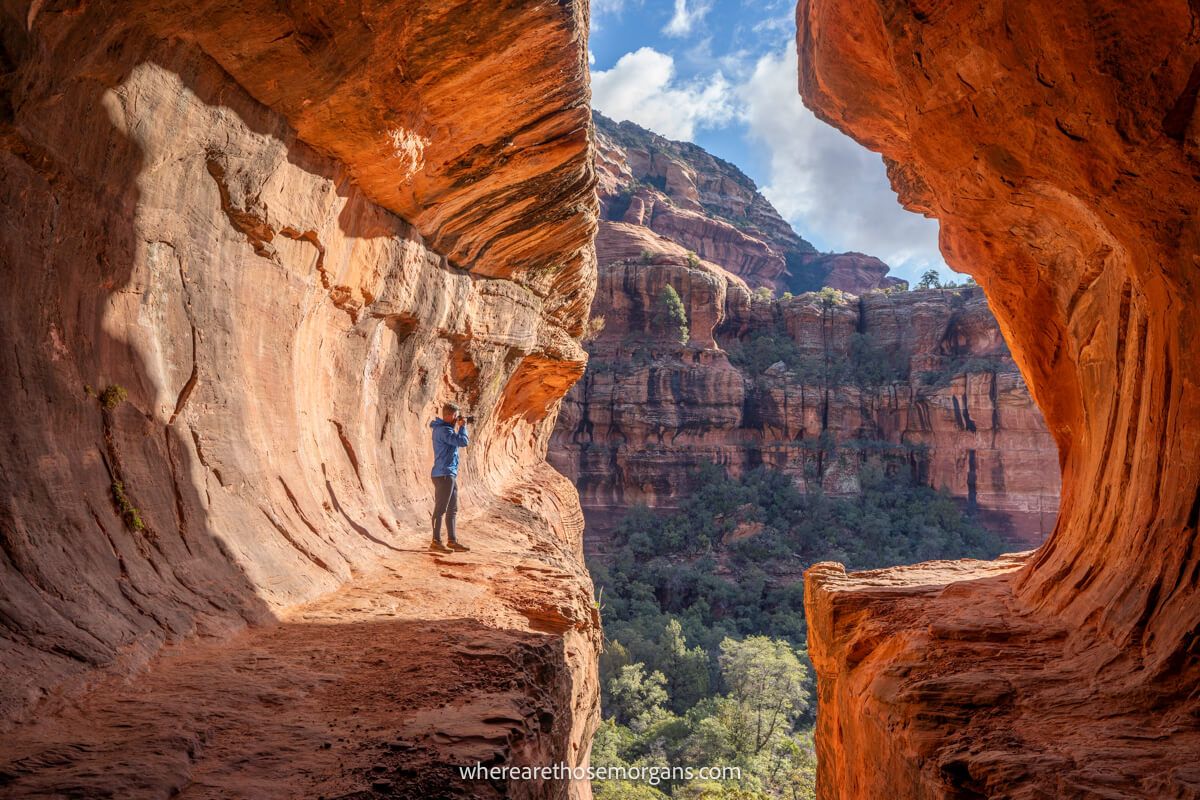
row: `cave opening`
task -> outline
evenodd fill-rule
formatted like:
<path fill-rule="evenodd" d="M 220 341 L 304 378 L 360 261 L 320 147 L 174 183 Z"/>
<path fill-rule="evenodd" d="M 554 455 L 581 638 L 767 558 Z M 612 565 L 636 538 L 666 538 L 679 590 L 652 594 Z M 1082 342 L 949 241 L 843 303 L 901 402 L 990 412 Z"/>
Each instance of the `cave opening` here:
<path fill-rule="evenodd" d="M 1196 546 L 1195 359 L 1190 357 L 1195 249 L 1190 203 L 1197 169 L 1183 130 L 1194 111 L 1195 41 L 1186 10 L 1148 9 L 1152 42 L 1119 4 L 923 9 L 804 0 L 796 11 L 799 91 L 816 116 L 882 156 L 889 181 L 904 208 L 940 221 L 940 254 L 971 279 L 947 303 L 956 315 L 929 348 L 930 303 L 905 303 L 946 282 L 934 271 L 907 292 L 884 286 L 868 255 L 805 250 L 758 203 L 789 196 L 770 180 L 765 194 L 721 155 L 738 149 L 704 127 L 726 124 L 697 110 L 688 125 L 620 92 L 635 65 L 671 61 L 680 74 L 657 90 L 677 102 L 721 89 L 650 33 L 642 49 L 600 43 L 594 75 L 601 204 L 605 211 L 597 241 L 600 281 L 596 304 L 608 331 L 588 346 L 606 372 L 585 387 L 593 440 L 603 440 L 606 422 L 620 422 L 620 477 L 565 445 L 555 464 L 581 482 L 585 515 L 606 515 L 595 527 L 594 579 L 607 589 L 606 634 L 616 645 L 600 673 L 620 682 L 604 696 L 613 729 L 601 739 L 606 759 L 636 757 L 639 719 L 622 692 L 655 690 L 654 669 L 665 680 L 665 713 L 683 716 L 698 693 L 729 700 L 730 676 L 711 669 L 705 690 L 679 701 L 681 652 L 713 657 L 719 639 L 763 633 L 740 609 L 777 612 L 793 599 L 775 591 L 790 578 L 780 565 L 807 544 L 800 520 L 775 513 L 790 485 L 819 486 L 822 497 L 870 494 L 869 478 L 830 472 L 830 452 L 849 440 L 881 461 L 899 455 L 908 473 L 961 490 L 963 504 L 1010 539 L 1027 530 L 1021 553 L 951 561 L 929 550 L 864 573 L 850 551 L 808 568 L 805 639 L 817 673 L 816 796 L 1094 796 L 1191 796 L 1200 785 L 1184 754 L 1198 744 L 1193 685 L 1197 675 Z M 621 311 L 633 295 L 652 304 L 667 285 L 685 306 L 686 330 L 626 323 Z M 936 429 L 942 414 L 962 440 L 949 481 L 939 476 L 939 448 L 896 433 Z M 692 409 L 644 391 L 647 369 L 677 372 Z M 799 154 L 810 140 L 780 99 L 771 109 Z M 890 328 L 903 344 L 874 353 L 859 337 Z M 996 500 L 1023 492 L 1023 519 L 998 519 Z M 665 584 L 653 606 L 636 605 L 639 587 Z M 662 448 L 662 430 L 705 432 Z M 1178 188 L 1178 202 L 1152 194 L 1155 181 Z M 810 499 L 794 501 L 811 518 L 828 511 Z M 755 470 L 768 462 L 791 480 Z M 1094 70 L 1095 80 L 1080 81 L 1079 64 Z M 860 535 L 878 521 L 857 517 Z M 1011 437 L 1022 416 L 1034 424 Z M 637 340 L 641 364 L 626 358 Z M 1029 447 L 1034 427 L 1044 445 Z"/>

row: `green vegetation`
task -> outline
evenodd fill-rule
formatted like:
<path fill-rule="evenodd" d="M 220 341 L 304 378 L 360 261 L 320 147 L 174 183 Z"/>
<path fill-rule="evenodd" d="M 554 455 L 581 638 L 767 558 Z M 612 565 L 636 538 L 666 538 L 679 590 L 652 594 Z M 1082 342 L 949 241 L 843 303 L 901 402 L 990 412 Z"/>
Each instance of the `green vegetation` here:
<path fill-rule="evenodd" d="M 606 323 L 606 318 L 601 315 L 591 318 L 586 325 L 582 338 L 584 342 L 595 340 L 601 334 L 605 327 Z"/>
<path fill-rule="evenodd" d="M 603 614 L 607 644 L 601 657 L 602 703 L 606 718 L 594 742 L 593 763 L 598 766 L 732 765 L 742 768 L 742 780 L 713 783 L 669 781 L 654 787 L 642 783 L 596 782 L 597 798 L 751 798 L 812 798 L 815 765 L 811 739 L 813 685 L 805 653 L 802 570 L 818 560 L 837 560 L 856 570 L 938 558 L 993 557 L 1001 551 L 998 539 L 975 523 L 948 495 L 913 481 L 902 469 L 889 469 L 867 441 L 855 456 L 867 453 L 868 464 L 859 472 L 862 494 L 844 499 L 800 491 L 788 475 L 763 467 L 735 480 L 714 464 L 703 467 L 692 476 L 694 488 L 672 514 L 636 507 L 618 524 L 609 560 L 588 564 L 604 598 Z"/>
<path fill-rule="evenodd" d="M 690 250 L 687 254 L 687 262 L 690 268 L 698 268 L 700 265 L 700 260 L 697 254 Z"/>
<path fill-rule="evenodd" d="M 720 766 L 740 768 L 740 781 L 667 780 L 656 786 L 626 781 L 595 783 L 596 798 L 709 798 L 716 800 L 812 797 L 816 760 L 809 732 L 796 730 L 800 715 L 809 710 L 809 673 L 801 654 L 786 642 L 755 635 L 742 640 L 727 638 L 719 646 L 718 671 L 722 692 L 703 698 L 680 713 L 672 708 L 664 674 L 658 670 L 647 675 L 642 663 L 623 665 L 607 685 L 609 709 L 613 712 L 602 724 L 593 744 L 592 764 L 597 767 L 619 767 Z"/>
<path fill-rule="evenodd" d="M 923 290 L 938 289 L 945 289 L 949 290 L 973 287 L 978 285 L 972 276 L 968 276 L 961 283 L 953 280 L 943 281 L 941 280 L 937 271 L 932 269 L 924 271 L 916 287 Z"/>
<path fill-rule="evenodd" d="M 752 294 L 751 297 L 752 302 L 769 303 L 775 299 L 774 292 L 770 287 L 764 286 L 755 289 Z"/>
<path fill-rule="evenodd" d="M 844 306 L 848 301 L 849 296 L 843 291 L 827 286 L 820 289 L 817 294 L 821 301 L 822 305 L 827 308 L 835 306 Z"/>
<path fill-rule="evenodd" d="M 99 402 L 104 409 L 111 411 L 123 403 L 128 397 L 127 391 L 121 385 L 109 385 L 99 396 Z"/>
<path fill-rule="evenodd" d="M 111 485 L 112 496 L 121 517 L 130 531 L 137 532 L 143 531 L 145 527 L 139 511 L 128 498 L 122 481 L 116 480 Z"/>
<path fill-rule="evenodd" d="M 682 345 L 687 343 L 689 335 L 688 320 L 686 310 L 678 293 L 672 286 L 667 285 L 660 292 L 656 300 L 653 324 L 656 330 L 677 341 Z"/>

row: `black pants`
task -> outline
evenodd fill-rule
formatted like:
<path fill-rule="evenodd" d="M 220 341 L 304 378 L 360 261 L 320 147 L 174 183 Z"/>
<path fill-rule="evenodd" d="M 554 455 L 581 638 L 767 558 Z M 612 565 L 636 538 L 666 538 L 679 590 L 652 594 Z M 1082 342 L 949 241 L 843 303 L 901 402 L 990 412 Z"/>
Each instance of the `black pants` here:
<path fill-rule="evenodd" d="M 432 478 L 435 490 L 435 504 L 432 519 L 432 536 L 435 541 L 441 541 L 441 529 L 443 516 L 445 516 L 448 542 L 456 542 L 457 489 L 455 476 L 439 476 Z"/>

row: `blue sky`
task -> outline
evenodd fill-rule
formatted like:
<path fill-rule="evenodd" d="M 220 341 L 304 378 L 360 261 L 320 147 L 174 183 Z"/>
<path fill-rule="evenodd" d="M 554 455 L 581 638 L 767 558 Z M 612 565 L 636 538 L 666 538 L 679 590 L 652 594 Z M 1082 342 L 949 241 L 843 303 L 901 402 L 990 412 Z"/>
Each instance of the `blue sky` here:
<path fill-rule="evenodd" d="M 889 187 L 881 158 L 814 117 L 801 103 L 796 87 L 794 0 L 592 0 L 591 58 L 594 108 L 618 120 L 628 119 L 668 137 L 692 141 L 742 168 L 803 237 L 823 251 L 862 251 L 883 259 L 892 266 L 892 273 L 913 281 L 927 268 L 936 268 L 946 277 L 953 277 L 937 251 L 937 223 L 901 209 Z"/>

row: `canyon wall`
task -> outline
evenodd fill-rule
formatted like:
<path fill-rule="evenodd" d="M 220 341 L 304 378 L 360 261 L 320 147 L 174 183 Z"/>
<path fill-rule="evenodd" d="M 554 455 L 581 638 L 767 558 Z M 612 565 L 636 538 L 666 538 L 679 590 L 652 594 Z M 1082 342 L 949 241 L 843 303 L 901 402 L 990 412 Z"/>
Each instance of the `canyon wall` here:
<path fill-rule="evenodd" d="M 380 562 L 427 546 L 430 503 L 428 424 L 444 401 L 457 401 L 480 418 L 461 467 L 463 512 L 519 526 L 531 556 L 553 567 L 555 578 L 514 571 L 460 609 L 459 647 L 478 626 L 512 626 L 526 661 L 500 651 L 497 684 L 529 698 L 532 727 L 497 741 L 499 761 L 585 762 L 597 713 L 595 659 L 600 638 L 581 552 L 582 518 L 573 486 L 543 461 L 560 397 L 583 372 L 586 355 L 578 343 L 595 285 L 593 238 L 596 216 L 586 61 L 586 4 L 291 4 L 202 2 L 10 3 L 4 7 L 0 93 L 2 327 L 0 511 L 0 715 L 15 753 L 19 727 L 46 699 L 85 690 L 107 673 L 135 674 L 166 644 L 225 637 L 249 625 L 269 625 L 290 609 L 379 570 Z M 529 783 L 528 796 L 590 796 L 588 787 L 559 781 Z M 416 560 L 405 574 L 435 578 L 445 567 Z M 468 704 L 486 691 L 478 680 L 456 698 Z"/>
<path fill-rule="evenodd" d="M 806 602 L 812 656 L 819 678 L 818 748 L 820 797 L 1200 797 L 1200 699 L 1194 690 L 1200 679 L 1200 422 L 1196 213 L 1200 192 L 1196 114 L 1200 45 L 1195 8 L 1181 2 L 985 2 L 973 4 L 802 0 L 797 11 L 801 94 L 818 115 L 883 155 L 893 185 L 906 207 L 940 219 L 942 250 L 952 266 L 973 275 L 982 286 L 1060 450 L 1063 481 L 1062 509 L 1051 538 L 1035 554 L 989 563 L 943 563 L 849 575 L 837 564 L 816 565 L 808 573 Z"/>
<path fill-rule="evenodd" d="M 783 291 L 803 292 L 829 286 L 853 293 L 898 286 L 904 281 L 886 275 L 888 266 L 875 258 L 858 253 L 820 253 L 795 232 L 756 188 L 755 183 L 735 166 L 691 143 L 670 140 L 630 122 L 616 123 L 596 113 L 598 187 L 605 219 L 643 227 L 742 278 L 753 288 L 766 287 Z"/>
<path fill-rule="evenodd" d="M 815 254 L 739 171 L 691 144 L 672 142 L 635 126 L 598 119 L 598 168 L 603 216 L 597 239 L 599 285 L 591 313 L 605 325 L 588 343 L 589 372 L 567 395 L 550 450 L 552 463 L 575 481 L 589 522 L 587 547 L 601 553 L 614 523 L 635 504 L 672 508 L 692 490 L 695 466 L 719 463 L 736 475 L 765 463 L 792 475 L 797 484 L 840 495 L 856 493 L 859 468 L 880 455 L 921 482 L 946 489 L 1016 546 L 1037 546 L 1054 524 L 1059 492 L 1057 452 L 978 287 L 922 291 L 876 291 L 897 285 L 883 262 L 857 254 Z M 768 262 L 773 270 L 821 265 L 807 277 L 862 294 L 811 293 L 779 298 L 750 286 Z M 668 286 L 680 296 L 689 330 L 686 342 L 662 325 L 660 296 Z M 795 277 L 780 271 L 775 278 L 793 284 Z M 719 250 L 722 232 L 733 238 Z"/>

